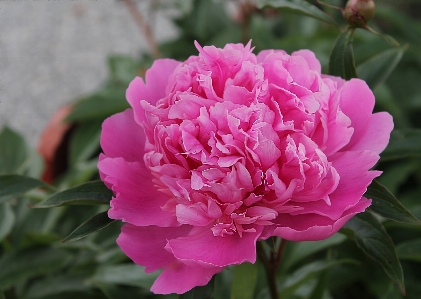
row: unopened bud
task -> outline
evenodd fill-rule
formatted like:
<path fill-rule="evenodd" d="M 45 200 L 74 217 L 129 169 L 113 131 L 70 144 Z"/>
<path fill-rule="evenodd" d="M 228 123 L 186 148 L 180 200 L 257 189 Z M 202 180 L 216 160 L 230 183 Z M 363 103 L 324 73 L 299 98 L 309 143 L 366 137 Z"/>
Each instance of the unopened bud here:
<path fill-rule="evenodd" d="M 343 11 L 343 15 L 346 20 L 351 27 L 364 27 L 368 24 L 366 23 L 373 18 L 375 14 L 375 4 L 373 0 L 349 0 L 346 5 L 345 9 Z"/>

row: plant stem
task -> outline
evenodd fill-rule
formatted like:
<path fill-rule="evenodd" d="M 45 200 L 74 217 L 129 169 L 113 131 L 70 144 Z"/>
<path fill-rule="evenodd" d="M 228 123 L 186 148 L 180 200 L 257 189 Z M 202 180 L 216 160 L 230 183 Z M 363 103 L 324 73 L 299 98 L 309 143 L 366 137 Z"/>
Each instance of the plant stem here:
<path fill-rule="evenodd" d="M 271 252 L 269 260 L 267 256 L 264 248 L 262 243 L 260 242 L 257 243 L 257 251 L 258 255 L 262 262 L 265 268 L 268 281 L 268 285 L 270 293 L 272 299 L 279 299 L 278 291 L 277 287 L 276 278 L 277 271 L 279 267 L 282 258 L 286 243 L 286 240 L 282 239 L 279 246 L 278 250 L 275 252 Z"/>
<path fill-rule="evenodd" d="M 261 242 L 257 242 L 257 251 L 258 255 L 262 262 L 265 268 L 268 282 L 268 285 L 271 296 L 272 299 L 279 299 L 278 294 L 278 292 L 276 282 L 276 269 L 275 272 L 275 276 L 273 266 L 266 255 L 265 251 Z"/>
<path fill-rule="evenodd" d="M 250 35 L 251 20 L 253 12 L 255 8 L 249 1 L 244 2 L 246 3 L 240 3 L 240 11 L 241 21 L 242 35 L 241 40 L 243 44 L 247 44 L 250 40 L 251 36 Z"/>
<path fill-rule="evenodd" d="M 276 264 L 276 268 L 278 268 L 282 259 L 285 247 L 285 246 L 287 242 L 285 239 L 282 239 L 278 249 L 276 258 L 275 262 Z"/>
<path fill-rule="evenodd" d="M 153 57 L 156 59 L 161 57 L 161 53 L 159 49 L 156 41 L 153 35 L 150 27 L 144 20 L 142 15 L 139 11 L 137 6 L 134 0 L 124 0 L 124 2 L 128 8 L 129 11 L 133 19 L 137 25 L 138 27 L 145 37 Z"/>

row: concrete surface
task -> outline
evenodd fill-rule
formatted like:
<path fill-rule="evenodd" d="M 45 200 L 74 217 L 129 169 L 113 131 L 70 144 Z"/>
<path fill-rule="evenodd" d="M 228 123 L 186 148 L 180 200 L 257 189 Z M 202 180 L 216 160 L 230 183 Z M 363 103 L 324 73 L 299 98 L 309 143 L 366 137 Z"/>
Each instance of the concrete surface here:
<path fill-rule="evenodd" d="M 106 57 L 112 53 L 129 54 L 135 56 L 147 49 L 146 41 L 136 26 L 123 2 L 116 0 L 8 0 L 0 0 L 0 126 L 8 125 L 25 136 L 32 146 L 36 146 L 40 133 L 53 113 L 61 106 L 83 95 L 96 90 L 107 76 Z M 156 12 L 151 10 L 152 0 L 137 0 L 138 5 L 144 16 L 148 17 L 158 41 L 174 37 L 177 33 L 170 22 L 168 10 Z"/>

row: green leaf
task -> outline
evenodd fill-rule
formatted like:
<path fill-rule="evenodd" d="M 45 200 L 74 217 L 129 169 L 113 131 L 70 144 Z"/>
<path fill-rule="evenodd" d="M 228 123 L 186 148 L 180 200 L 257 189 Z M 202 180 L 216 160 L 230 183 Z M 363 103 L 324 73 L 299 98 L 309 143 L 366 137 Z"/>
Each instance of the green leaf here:
<path fill-rule="evenodd" d="M 356 263 L 356 261 L 348 259 L 344 259 L 342 260 L 318 261 L 307 264 L 297 270 L 291 274 L 289 274 L 285 280 L 280 283 L 279 290 L 280 290 L 279 295 L 280 298 L 288 298 L 302 285 L 318 275 L 323 272 L 335 266 L 345 263 Z"/>
<path fill-rule="evenodd" d="M 226 28 L 233 26 L 234 22 L 228 16 L 225 9 L 224 3 L 216 1 L 199 1 L 195 0 L 192 9 L 188 14 L 178 18 L 175 21 L 182 33 L 180 38 L 177 40 L 175 45 L 182 45 L 177 42 L 185 40 L 189 41 L 189 45 L 183 49 L 177 50 L 171 54 L 176 54 L 180 50 L 184 52 L 188 51 L 189 55 L 195 53 L 193 46 L 192 39 L 197 39 L 199 42 L 206 41 L 219 34 Z M 177 57 L 171 56 L 174 58 L 180 59 L 175 55 Z"/>
<path fill-rule="evenodd" d="M 396 67 L 409 45 L 404 46 L 398 47 L 386 50 L 378 54 L 366 61 L 362 64 L 358 66 L 357 70 L 360 78 L 366 81 L 366 82 L 373 91 L 380 83 L 385 81 Z"/>
<path fill-rule="evenodd" d="M 14 285 L 25 281 L 31 278 L 53 272 L 58 270 L 65 266 L 69 261 L 69 255 L 61 250 L 50 248 L 32 248 L 31 250 L 17 251 L 2 257 L 0 261 L 0 289 L 7 289 Z"/>
<path fill-rule="evenodd" d="M 393 130 L 390 139 L 389 144 L 385 150 L 381 155 L 382 160 L 398 159 L 412 156 L 417 157 L 421 156 L 421 129 L 407 129 L 405 130 Z"/>
<path fill-rule="evenodd" d="M 400 259 L 409 260 L 419 262 L 421 262 L 421 239 L 417 239 L 413 240 L 398 244 L 396 247 L 397 254 Z"/>
<path fill-rule="evenodd" d="M 72 188 L 85 183 L 98 177 L 98 157 L 94 157 L 93 159 L 86 161 L 79 162 L 72 166 L 57 180 L 56 184 L 65 188 Z"/>
<path fill-rule="evenodd" d="M 262 8 L 266 6 L 269 6 L 280 10 L 293 12 L 299 14 L 305 15 L 323 21 L 336 25 L 338 24 L 328 15 L 315 6 L 306 1 L 302 0 L 258 0 L 258 8 Z"/>
<path fill-rule="evenodd" d="M 9 203 L 5 202 L 7 203 L 0 204 L 0 242 L 10 233 L 12 229 L 15 222 L 15 215 L 12 209 L 9 204 Z"/>
<path fill-rule="evenodd" d="M 372 211 L 386 218 L 396 221 L 405 223 L 416 224 L 421 224 L 421 221 L 418 219 L 408 210 L 400 203 L 394 195 L 390 193 L 388 189 L 377 181 L 374 180 L 367 190 L 364 196 L 373 200 L 372 205 L 369 207 Z"/>
<path fill-rule="evenodd" d="M 51 196 L 44 201 L 39 203 L 32 206 L 34 208 L 48 208 L 66 205 L 89 205 L 104 204 L 108 205 L 113 195 L 112 191 L 108 189 L 102 181 L 93 181 L 80 185 L 73 188 L 56 193 Z"/>
<path fill-rule="evenodd" d="M 39 180 L 29 177 L 18 175 L 11 174 L 13 175 L 0 175 L 0 203 L 8 201 L 14 198 L 18 197 L 31 190 L 38 187 L 49 187 L 47 184 Z"/>
<path fill-rule="evenodd" d="M 327 285 L 328 277 L 326 272 L 325 272 L 321 274 L 319 279 L 317 283 L 311 292 L 307 299 L 320 299 L 329 298 L 327 294 L 329 293 L 328 287 Z"/>
<path fill-rule="evenodd" d="M 344 79 L 347 80 L 358 77 L 356 70 L 352 45 L 354 30 L 353 28 L 348 28 L 347 30 L 340 34 L 335 44 L 330 56 L 329 65 L 329 74 L 335 76 L 339 76 Z"/>
<path fill-rule="evenodd" d="M 146 292 L 139 288 L 128 287 L 109 284 L 94 282 L 93 284 L 98 288 L 100 289 L 107 299 L 112 299 L 133 298 L 150 298 L 149 296 L 145 297 Z M 152 298 L 156 298 L 155 296 Z"/>
<path fill-rule="evenodd" d="M 32 283 L 25 296 L 25 299 L 40 298 L 48 298 L 53 295 L 60 294 L 67 292 L 86 292 L 90 289 L 84 282 L 86 277 L 79 275 L 60 274 L 62 275 L 50 277 L 46 279 L 35 281 L 37 282 Z"/>
<path fill-rule="evenodd" d="M 121 87 L 111 85 L 106 87 L 94 94 L 84 98 L 75 104 L 72 111 L 66 119 L 67 121 L 74 122 L 80 122 L 90 120 L 102 120 L 111 115 L 122 111 L 130 107 L 125 98 L 125 93 L 127 86 Z"/>
<path fill-rule="evenodd" d="M 357 246 L 368 256 L 379 262 L 388 276 L 396 283 L 403 294 L 405 293 L 405 287 L 402 267 L 400 263 L 392 240 L 381 223 L 369 212 L 361 213 L 355 216 L 345 224 L 344 229 L 350 231 L 354 236 Z"/>
<path fill-rule="evenodd" d="M 158 272 L 150 273 L 144 273 L 144 267 L 134 264 L 121 264 L 119 265 L 105 265 L 98 268 L 92 278 L 88 279 L 91 282 L 107 284 L 117 284 L 129 286 L 140 287 L 144 288 L 149 290 L 155 280 L 159 274 Z"/>
<path fill-rule="evenodd" d="M 257 279 L 258 269 L 257 264 L 243 263 L 234 267 L 234 273 L 231 292 L 231 299 L 250 299 L 254 298 L 254 293 L 256 285 Z"/>
<path fill-rule="evenodd" d="M 62 239 L 61 238 L 58 234 L 50 232 L 49 232 L 48 232 L 26 231 L 24 234 L 22 239 L 20 243 L 21 248 L 25 248 L 43 246 L 51 245 L 52 244 L 60 241 Z"/>
<path fill-rule="evenodd" d="M 83 123 L 77 125 L 70 141 L 69 156 L 69 164 L 74 165 L 79 162 L 86 161 L 99 151 L 100 145 L 99 147 L 100 142 L 101 126 L 102 121 L 92 121 Z"/>
<path fill-rule="evenodd" d="M 113 55 L 108 58 L 108 66 L 113 80 L 120 82 L 124 84 L 130 83 L 138 74 L 138 71 L 140 66 L 138 61 L 133 58 L 129 56 L 117 55 Z"/>
<path fill-rule="evenodd" d="M 341 243 L 346 240 L 346 237 L 340 234 L 336 234 L 324 240 L 318 241 L 291 242 L 287 242 L 287 249 L 285 253 L 285 257 L 281 265 L 282 270 L 286 272 L 290 267 L 297 263 L 301 261 L 305 258 L 317 252 L 330 247 Z"/>
<path fill-rule="evenodd" d="M 230 298 L 231 294 L 231 289 L 233 277 L 233 272 L 231 268 L 226 268 L 221 272 L 219 273 L 214 276 L 214 285 L 213 298 L 216 299 L 225 299 Z"/>
<path fill-rule="evenodd" d="M 23 175 L 35 178 L 40 178 L 42 175 L 45 167 L 45 163 L 43 158 L 42 158 L 37 150 L 28 146 L 27 151 L 28 157 L 22 168 L 24 172 L 20 173 L 18 170 L 18 173 Z"/>
<path fill-rule="evenodd" d="M 69 235 L 62 241 L 63 243 L 76 241 L 85 237 L 90 234 L 101 230 L 105 228 L 115 221 L 114 219 L 110 219 L 107 214 L 107 210 L 94 216 L 83 223 L 78 227 Z"/>
<path fill-rule="evenodd" d="M 395 194 L 399 192 L 399 187 L 405 184 L 409 177 L 418 170 L 418 165 L 411 160 L 407 160 L 400 163 L 396 163 L 387 168 L 387 172 L 382 173 L 380 177 L 376 179 L 382 185 L 387 187 L 387 188 L 391 194 Z"/>
<path fill-rule="evenodd" d="M 213 298 L 214 286 L 214 278 L 212 278 L 210 282 L 205 286 L 202 286 L 196 287 L 189 291 L 179 296 L 179 299 L 211 299 Z"/>
<path fill-rule="evenodd" d="M 12 173 L 21 172 L 28 158 L 27 145 L 23 138 L 18 134 L 7 127 L 4 127 L 0 133 L 0 174 L 5 174 Z"/>

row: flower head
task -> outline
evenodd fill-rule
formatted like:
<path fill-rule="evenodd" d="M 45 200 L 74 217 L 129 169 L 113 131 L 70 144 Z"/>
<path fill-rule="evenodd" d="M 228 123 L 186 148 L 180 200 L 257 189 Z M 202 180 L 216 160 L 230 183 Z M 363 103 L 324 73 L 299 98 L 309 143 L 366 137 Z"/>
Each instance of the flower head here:
<path fill-rule="evenodd" d="M 324 239 L 338 231 L 348 219 L 366 209 L 372 201 L 363 197 L 367 187 L 380 171 L 369 171 L 379 159 L 379 153 L 386 147 L 393 124 L 391 116 L 383 112 L 373 114 L 374 96 L 364 81 L 357 79 L 346 81 L 339 78 L 322 75 L 320 64 L 311 51 L 303 50 L 288 54 L 281 50 L 267 50 L 253 55 L 250 45 L 228 44 L 222 49 L 211 46 L 203 48 L 196 44 L 199 54 L 181 62 L 169 59 L 158 59 L 146 73 L 146 83 L 140 78 L 134 78 L 125 95 L 132 108 L 108 118 L 103 125 L 101 143 L 104 153 L 100 157 L 99 168 L 102 179 L 115 193 L 108 216 L 126 222 L 117 241 L 122 250 L 136 263 L 145 266 L 147 272 L 163 270 L 152 287 L 154 293 L 183 293 L 196 286 L 205 284 L 226 266 L 256 260 L 256 241 L 275 236 L 295 241 Z"/>

